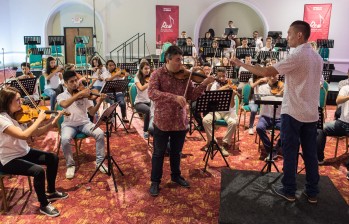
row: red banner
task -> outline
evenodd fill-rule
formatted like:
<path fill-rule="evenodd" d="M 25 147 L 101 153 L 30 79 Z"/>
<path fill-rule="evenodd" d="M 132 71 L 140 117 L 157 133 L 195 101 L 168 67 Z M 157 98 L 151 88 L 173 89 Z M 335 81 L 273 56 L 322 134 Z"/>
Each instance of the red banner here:
<path fill-rule="evenodd" d="M 304 7 L 304 16 L 303 20 L 309 23 L 311 27 L 311 34 L 309 40 L 310 41 L 315 41 L 318 39 L 328 39 L 329 28 L 330 24 L 330 20 L 331 14 L 332 4 L 305 4 Z"/>
<path fill-rule="evenodd" d="M 166 42 L 170 42 L 172 43 L 176 42 L 177 36 L 178 38 L 179 20 L 179 6 L 166 6 L 156 5 L 156 40 L 157 48 Z"/>

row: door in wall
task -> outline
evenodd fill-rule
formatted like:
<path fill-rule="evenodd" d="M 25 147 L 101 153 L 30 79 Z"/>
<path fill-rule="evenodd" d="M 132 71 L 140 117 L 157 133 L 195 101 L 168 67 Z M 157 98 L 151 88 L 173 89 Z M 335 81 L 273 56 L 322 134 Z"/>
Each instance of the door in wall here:
<path fill-rule="evenodd" d="M 75 65 L 75 47 L 74 38 L 77 36 L 87 36 L 89 37 L 89 41 L 86 45 L 86 47 L 92 47 L 93 45 L 93 28 L 91 27 L 64 27 L 65 45 L 65 62 L 68 63 L 74 63 Z M 87 58 L 87 62 L 89 62 L 89 58 Z"/>

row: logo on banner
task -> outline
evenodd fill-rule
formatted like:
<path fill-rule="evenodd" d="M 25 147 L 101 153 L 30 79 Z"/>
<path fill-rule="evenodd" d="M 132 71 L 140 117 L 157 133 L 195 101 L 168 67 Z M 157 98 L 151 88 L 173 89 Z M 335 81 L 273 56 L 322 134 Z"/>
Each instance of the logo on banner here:
<path fill-rule="evenodd" d="M 173 32 L 172 27 L 174 24 L 174 20 L 169 14 L 169 24 L 165 21 L 162 22 L 161 31 L 162 32 Z"/>

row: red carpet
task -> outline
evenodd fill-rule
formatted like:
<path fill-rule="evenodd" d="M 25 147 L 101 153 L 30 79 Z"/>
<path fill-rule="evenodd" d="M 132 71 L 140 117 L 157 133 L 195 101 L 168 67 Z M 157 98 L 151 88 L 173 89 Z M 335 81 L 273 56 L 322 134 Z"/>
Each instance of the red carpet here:
<path fill-rule="evenodd" d="M 192 136 L 187 135 L 187 139 L 184 147 L 181 165 L 183 175 L 191 184 L 191 189 L 184 189 L 170 182 L 170 173 L 168 157 L 165 159 L 163 180 L 159 197 L 152 198 L 148 192 L 150 184 L 151 152 L 146 142 L 141 136 L 143 122 L 139 119 L 134 119 L 129 135 L 121 128 L 111 136 L 111 147 L 112 155 L 126 176 L 121 176 L 115 166 L 114 171 L 116 175 L 118 187 L 118 192 L 114 191 L 112 178 L 98 172 L 91 183 L 87 183 L 94 171 L 95 154 L 94 145 L 94 140 L 90 138 L 83 142 L 80 158 L 80 165 L 73 180 L 65 180 L 65 162 L 62 152 L 60 152 L 60 163 L 57 180 L 57 189 L 69 192 L 69 199 L 53 202 L 62 214 L 56 218 L 50 218 L 40 214 L 38 210 L 39 203 L 34 192 L 28 194 L 28 187 L 27 178 L 14 176 L 9 179 L 5 178 L 5 185 L 9 194 L 10 206 L 10 211 L 0 216 L 0 223 L 154 223 L 218 223 L 219 207 L 221 168 L 225 166 L 223 159 L 218 154 L 213 160 L 209 160 L 208 172 L 202 173 L 204 163 L 202 159 L 205 153 L 201 150 L 205 143 L 196 131 Z M 249 136 L 247 130 L 240 133 L 239 149 L 231 150 L 232 155 L 227 158 L 231 168 L 243 170 L 261 170 L 265 162 L 259 160 L 258 146 L 254 142 L 255 136 Z M 339 148 L 339 158 L 327 160 L 327 165 L 319 167 L 321 175 L 328 175 L 347 202 L 349 202 L 349 181 L 345 179 L 346 170 L 342 163 L 347 159 L 349 155 L 342 155 L 345 150 L 345 141 L 341 140 Z M 35 139 L 31 146 L 51 151 L 56 151 L 56 140 L 57 132 L 54 130 L 46 135 Z M 329 138 L 326 148 L 326 159 L 334 156 L 335 139 Z M 333 118 L 333 107 L 328 107 L 328 120 Z M 222 127 L 215 132 L 221 137 L 226 128 Z M 278 169 L 282 170 L 282 158 L 276 162 Z"/>

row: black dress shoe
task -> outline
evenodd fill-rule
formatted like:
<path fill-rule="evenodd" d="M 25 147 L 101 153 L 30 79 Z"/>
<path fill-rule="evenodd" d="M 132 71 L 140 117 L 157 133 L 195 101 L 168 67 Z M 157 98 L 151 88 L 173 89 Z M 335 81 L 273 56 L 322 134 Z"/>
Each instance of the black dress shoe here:
<path fill-rule="evenodd" d="M 159 183 L 153 182 L 152 181 L 150 188 L 150 190 L 149 191 L 151 196 L 155 197 L 159 195 Z"/>
<path fill-rule="evenodd" d="M 189 188 L 190 186 L 190 185 L 182 176 L 178 176 L 178 177 L 171 178 L 172 181 L 178 184 L 183 187 Z"/>

